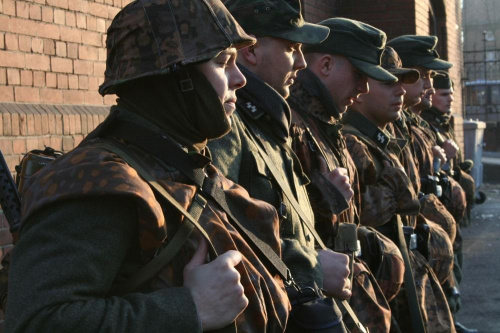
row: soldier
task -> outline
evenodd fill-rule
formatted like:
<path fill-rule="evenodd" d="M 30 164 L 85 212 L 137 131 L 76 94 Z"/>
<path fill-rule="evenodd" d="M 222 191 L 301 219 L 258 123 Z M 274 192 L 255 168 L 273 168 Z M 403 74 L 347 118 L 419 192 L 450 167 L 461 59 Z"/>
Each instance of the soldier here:
<path fill-rule="evenodd" d="M 98 90 L 103 95 L 116 93 L 119 97 L 108 118 L 81 145 L 41 170 L 29 180 L 24 194 L 20 242 L 14 247 L 10 275 L 6 327 L 9 332 L 27 331 L 46 332 L 65 331 L 160 332 L 199 332 L 225 328 L 246 332 L 282 332 L 286 324 L 289 306 L 282 279 L 255 254 L 257 248 L 270 250 L 269 258 L 276 258 L 280 252 L 277 212 L 270 204 L 250 198 L 244 189 L 223 177 L 211 163 L 205 146 L 208 139 L 218 138 L 230 130 L 230 114 L 235 110 L 235 91 L 245 85 L 245 79 L 236 65 L 237 48 L 251 45 L 256 41 L 244 32 L 220 1 L 174 1 L 140 0 L 127 5 L 117 14 L 108 31 L 107 46 L 108 53 L 105 80 Z M 236 222 L 261 230 L 263 246 L 247 237 Z M 212 260 L 207 263 L 207 253 Z"/>
<path fill-rule="evenodd" d="M 359 174 L 362 203 L 361 217 L 365 211 L 379 218 L 366 222 L 377 228 L 397 243 L 403 255 L 406 270 L 404 286 L 405 293 L 401 292 L 391 304 L 391 308 L 401 331 L 405 332 L 410 331 L 447 332 L 454 331 L 453 322 L 442 289 L 423 255 L 417 251 L 419 246 L 414 244 L 411 240 L 416 221 L 412 216 L 417 216 L 420 207 L 416 190 L 402 165 L 400 157 L 405 147 L 406 142 L 393 137 L 387 129 L 388 125 L 401 117 L 404 93 L 403 84 L 415 83 L 416 70 L 401 68 L 401 61 L 393 49 L 387 46 L 382 56 L 382 67 L 400 78 L 397 83 L 385 83 L 368 78 L 370 93 L 359 97 L 352 105 L 343 118 L 344 127 L 343 132 L 346 138 L 347 146 L 355 163 Z M 401 227 L 403 220 L 406 227 Z M 417 285 L 416 292 L 413 286 Z"/>
<path fill-rule="evenodd" d="M 306 64 L 302 51 L 302 43 L 315 44 L 322 42 L 328 35 L 329 31 L 327 27 L 304 22 L 301 12 L 300 1 L 230 0 L 225 4 L 246 31 L 257 38 L 256 45 L 239 51 L 238 63 L 247 80 L 246 88 L 238 90 L 237 108 L 232 118 L 232 130 L 227 136 L 209 143 L 214 159 L 214 163 L 230 179 L 246 188 L 251 196 L 271 203 L 278 210 L 281 220 L 280 231 L 283 259 L 290 269 L 296 281 L 303 286 L 323 288 L 328 296 L 345 299 L 351 296 L 348 263 L 348 256 L 328 250 L 315 250 L 314 218 L 305 186 L 309 181 L 290 145 L 291 138 L 289 132 L 291 113 L 287 103 L 290 87 L 297 78 L 297 72 L 305 68 Z M 298 320 L 290 320 L 291 324 L 297 324 Z M 289 327 L 298 331 L 305 328 Z M 313 320 L 310 315 L 306 320 Z"/>
<path fill-rule="evenodd" d="M 315 216 L 316 228 L 326 244 L 333 249 L 351 256 L 353 274 L 352 295 L 350 302 L 362 322 L 369 328 L 370 332 L 389 332 L 391 317 L 390 308 L 387 301 L 395 297 L 402 283 L 404 269 L 403 260 L 395 244 L 384 236 L 375 232 L 375 237 L 384 244 L 379 248 L 388 248 L 387 252 L 380 251 L 384 257 L 382 260 L 369 260 L 382 265 L 369 267 L 358 258 L 352 259 L 357 249 L 356 224 L 359 224 L 359 213 L 361 206 L 356 170 L 340 132 L 341 125 L 338 120 L 355 98 L 368 92 L 367 76 L 383 81 L 391 82 L 397 79 L 378 65 L 386 38 L 385 33 L 364 23 L 343 18 L 333 18 L 318 23 L 330 27 L 330 35 L 323 43 L 316 45 L 305 45 L 304 52 L 309 68 L 299 72 L 296 83 L 291 87 L 291 97 L 287 100 L 292 109 L 292 125 L 293 147 L 302 164 L 304 171 L 311 180 L 307 188 Z M 357 194 L 345 203 L 347 198 L 333 194 L 323 173 L 342 191 L 347 191 L 350 184 Z M 363 227 L 362 234 L 371 233 L 366 239 L 373 236 L 374 231 Z M 371 271 L 378 273 L 376 277 L 383 284 L 381 290 Z M 362 252 L 365 257 L 370 254 L 368 246 Z M 372 244 L 376 249 L 379 244 Z"/>

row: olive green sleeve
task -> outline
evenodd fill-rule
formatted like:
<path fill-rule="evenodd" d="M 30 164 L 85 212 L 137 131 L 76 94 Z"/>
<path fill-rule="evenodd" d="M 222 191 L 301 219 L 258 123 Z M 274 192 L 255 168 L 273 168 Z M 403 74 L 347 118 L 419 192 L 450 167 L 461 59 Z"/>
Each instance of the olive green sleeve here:
<path fill-rule="evenodd" d="M 187 288 L 167 288 L 148 293 L 134 293 L 119 297 L 109 297 L 108 292 L 114 279 L 129 266 L 140 267 L 137 227 L 137 212 L 135 204 L 131 199 L 99 197 L 60 202 L 44 208 L 27 220 L 22 230 L 20 240 L 13 250 L 9 281 L 9 289 L 6 328 L 7 332 L 95 332 L 99 331 L 116 332 L 201 332 L 201 327 L 194 302 Z"/>

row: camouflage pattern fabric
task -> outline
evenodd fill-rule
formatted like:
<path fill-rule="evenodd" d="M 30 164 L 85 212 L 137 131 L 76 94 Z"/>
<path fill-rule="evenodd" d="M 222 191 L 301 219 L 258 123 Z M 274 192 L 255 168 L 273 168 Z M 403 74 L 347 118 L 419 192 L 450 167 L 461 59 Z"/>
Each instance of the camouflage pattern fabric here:
<path fill-rule="evenodd" d="M 425 218 L 430 220 L 436 223 L 446 232 L 450 239 L 452 243 L 455 241 L 457 230 L 456 226 L 456 222 L 454 218 L 451 214 L 441 202 L 433 193 L 428 195 L 424 195 L 420 200 L 421 208 L 420 212 Z"/>
<path fill-rule="evenodd" d="M 302 74 L 299 74 L 299 80 L 291 87 L 291 95 L 288 102 L 292 110 L 292 125 L 290 131 L 292 138 L 292 146 L 300 161 L 304 172 L 312 181 L 306 186 L 314 213 L 315 219 L 315 227 L 327 246 L 332 247 L 338 228 L 338 223 L 354 223 L 359 224 L 358 210 L 361 206 L 361 197 L 358 189 L 350 202 L 347 209 L 338 214 L 336 209 L 337 199 L 327 189 L 333 185 L 321 174 L 318 158 L 323 158 L 330 171 L 338 167 L 347 168 L 352 189 L 359 188 L 356 169 L 347 149 L 345 142 L 340 132 L 340 126 L 336 122 L 333 117 L 329 117 L 325 110 L 326 105 L 321 102 L 318 98 L 308 93 L 303 87 Z M 361 322 L 372 332 L 387 332 L 390 327 L 390 308 L 382 290 L 368 267 L 363 261 L 356 259 L 354 266 L 354 271 L 352 289 L 351 306 Z M 393 277 L 385 271 L 380 270 L 379 275 L 382 280 L 392 286 L 401 284 L 398 278 L 393 282 L 387 280 Z M 381 251 L 382 260 L 390 264 L 392 255 Z M 397 267 L 388 267 L 390 272 L 400 270 L 401 262 L 396 262 Z M 352 327 L 352 323 L 346 319 L 347 328 Z M 329 118 L 327 122 L 322 121 Z"/>
<path fill-rule="evenodd" d="M 106 46 L 107 50 L 107 59 L 104 83 L 100 86 L 99 91 L 102 95 L 116 93 L 116 86 L 128 81 L 142 77 L 162 74 L 166 74 L 182 66 L 214 58 L 218 53 L 232 46 L 237 47 L 248 46 L 255 43 L 255 39 L 245 33 L 220 0 L 206 0 L 202 1 L 184 0 L 140 0 L 132 2 L 123 8 L 115 17 L 107 32 Z"/>
<path fill-rule="evenodd" d="M 120 158 L 109 152 L 92 146 L 93 141 L 89 141 L 55 161 L 30 179 L 29 189 L 24 198 L 23 205 L 23 215 L 24 221 L 38 210 L 52 203 L 70 199 L 95 196 L 122 196 L 136 199 L 140 218 L 137 223 L 139 251 L 145 264 L 152 259 L 159 247 L 170 240 L 180 225 L 186 221 L 171 205 L 159 203 L 149 185 L 140 178 L 135 170 L 130 167 Z M 209 200 L 198 221 L 211 237 L 211 241 L 219 254 L 231 250 L 237 250 L 243 254 L 242 264 L 236 266 L 246 295 L 250 304 L 236 320 L 238 330 L 244 332 L 280 332 L 284 330 L 288 318 L 289 304 L 282 280 L 270 274 L 261 261 L 227 219 L 226 214 L 214 203 Z M 261 234 L 267 236 L 263 239 L 280 255 L 280 245 L 277 214 L 273 207 L 266 203 L 250 198 L 244 189 L 221 176 L 213 166 L 207 163 L 207 159 L 200 155 L 195 155 L 200 161 L 200 167 L 204 166 L 208 177 L 213 178 L 221 185 L 229 200 L 233 202 L 237 208 L 244 212 L 250 224 Z M 143 162 L 146 168 L 171 195 L 186 209 L 190 206 L 197 189 L 177 170 L 165 166 L 152 157 L 137 149 L 133 149 L 137 159 Z M 183 269 L 196 249 L 200 233 L 196 229 L 175 258 L 148 286 L 145 291 L 182 285 Z"/>

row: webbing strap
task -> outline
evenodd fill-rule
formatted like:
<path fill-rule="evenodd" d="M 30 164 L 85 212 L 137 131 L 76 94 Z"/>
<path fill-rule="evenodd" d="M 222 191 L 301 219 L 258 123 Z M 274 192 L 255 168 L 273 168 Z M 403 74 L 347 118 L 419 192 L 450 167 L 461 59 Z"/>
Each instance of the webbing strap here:
<path fill-rule="evenodd" d="M 409 257 L 408 249 L 405 238 L 403 234 L 403 225 L 401 219 L 399 215 L 397 215 L 397 221 L 396 225 L 398 241 L 398 246 L 403 257 L 405 268 L 404 278 L 404 282 L 405 290 L 407 295 L 409 308 L 413 331 L 415 333 L 426 333 L 427 331 L 424 324 L 418 299 L 416 288 Z"/>
<path fill-rule="evenodd" d="M 249 131 L 249 137 L 253 140 L 255 137 L 259 142 L 253 142 L 257 148 L 260 155 L 283 193 L 287 198 L 296 212 L 297 212 L 301 219 L 313 235 L 321 249 L 326 250 L 327 248 L 318 234 L 308 216 L 304 213 L 288 185 L 288 181 L 284 179 L 274 165 L 265 151 L 263 147 L 265 147 L 262 139 L 258 131 L 257 132 L 250 122 L 245 121 L 246 126 Z M 365 333 L 369 331 L 359 320 L 347 301 L 345 300 L 341 300 L 339 302 L 361 332 Z"/>
<path fill-rule="evenodd" d="M 252 230 L 241 222 L 245 218 L 240 216 L 242 212 L 235 209 L 231 209 L 231 201 L 227 199 L 224 190 L 210 178 L 206 176 L 204 170 L 194 163 L 186 152 L 166 135 L 154 133 L 150 130 L 135 124 L 123 121 L 117 121 L 107 129 L 105 134 L 118 137 L 123 138 L 128 142 L 155 156 L 164 162 L 172 166 L 181 172 L 198 186 L 204 194 L 213 199 L 224 211 L 229 217 L 230 222 L 238 231 L 263 262 L 266 268 L 270 270 L 274 274 L 278 274 L 285 282 L 290 281 L 291 277 L 289 270 L 278 255 L 271 247 L 256 236 Z M 159 188 L 166 192 L 161 186 L 156 183 Z"/>
<path fill-rule="evenodd" d="M 195 227 L 199 230 L 207 241 L 211 249 L 211 253 L 217 257 L 216 251 L 208 235 L 198 222 L 202 212 L 206 204 L 206 200 L 197 193 L 188 211 L 187 211 L 162 187 L 157 183 L 156 179 L 141 166 L 139 162 L 130 155 L 122 144 L 116 141 L 110 142 L 101 141 L 93 146 L 107 150 L 119 156 L 136 171 L 157 192 L 163 197 L 186 217 L 187 221 L 183 223 L 165 248 L 154 258 L 145 265 L 130 278 L 126 283 L 112 288 L 111 293 L 115 295 L 123 295 L 136 290 L 157 275 L 177 254 L 189 237 Z"/>

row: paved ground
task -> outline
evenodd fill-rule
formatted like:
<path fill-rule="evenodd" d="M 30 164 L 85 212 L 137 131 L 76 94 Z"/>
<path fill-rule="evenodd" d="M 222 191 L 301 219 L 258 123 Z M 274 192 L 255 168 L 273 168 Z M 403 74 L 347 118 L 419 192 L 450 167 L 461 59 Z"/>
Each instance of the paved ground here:
<path fill-rule="evenodd" d="M 500 333 L 500 167 L 496 161 L 488 161 L 488 165 L 485 165 L 485 182 L 481 188 L 487 195 L 488 199 L 484 204 L 475 206 L 472 212 L 473 219 L 470 227 L 463 229 L 464 247 L 464 275 L 461 287 L 462 297 L 462 307 L 457 317 L 460 322 L 470 328 L 477 328 L 480 333 Z"/>

